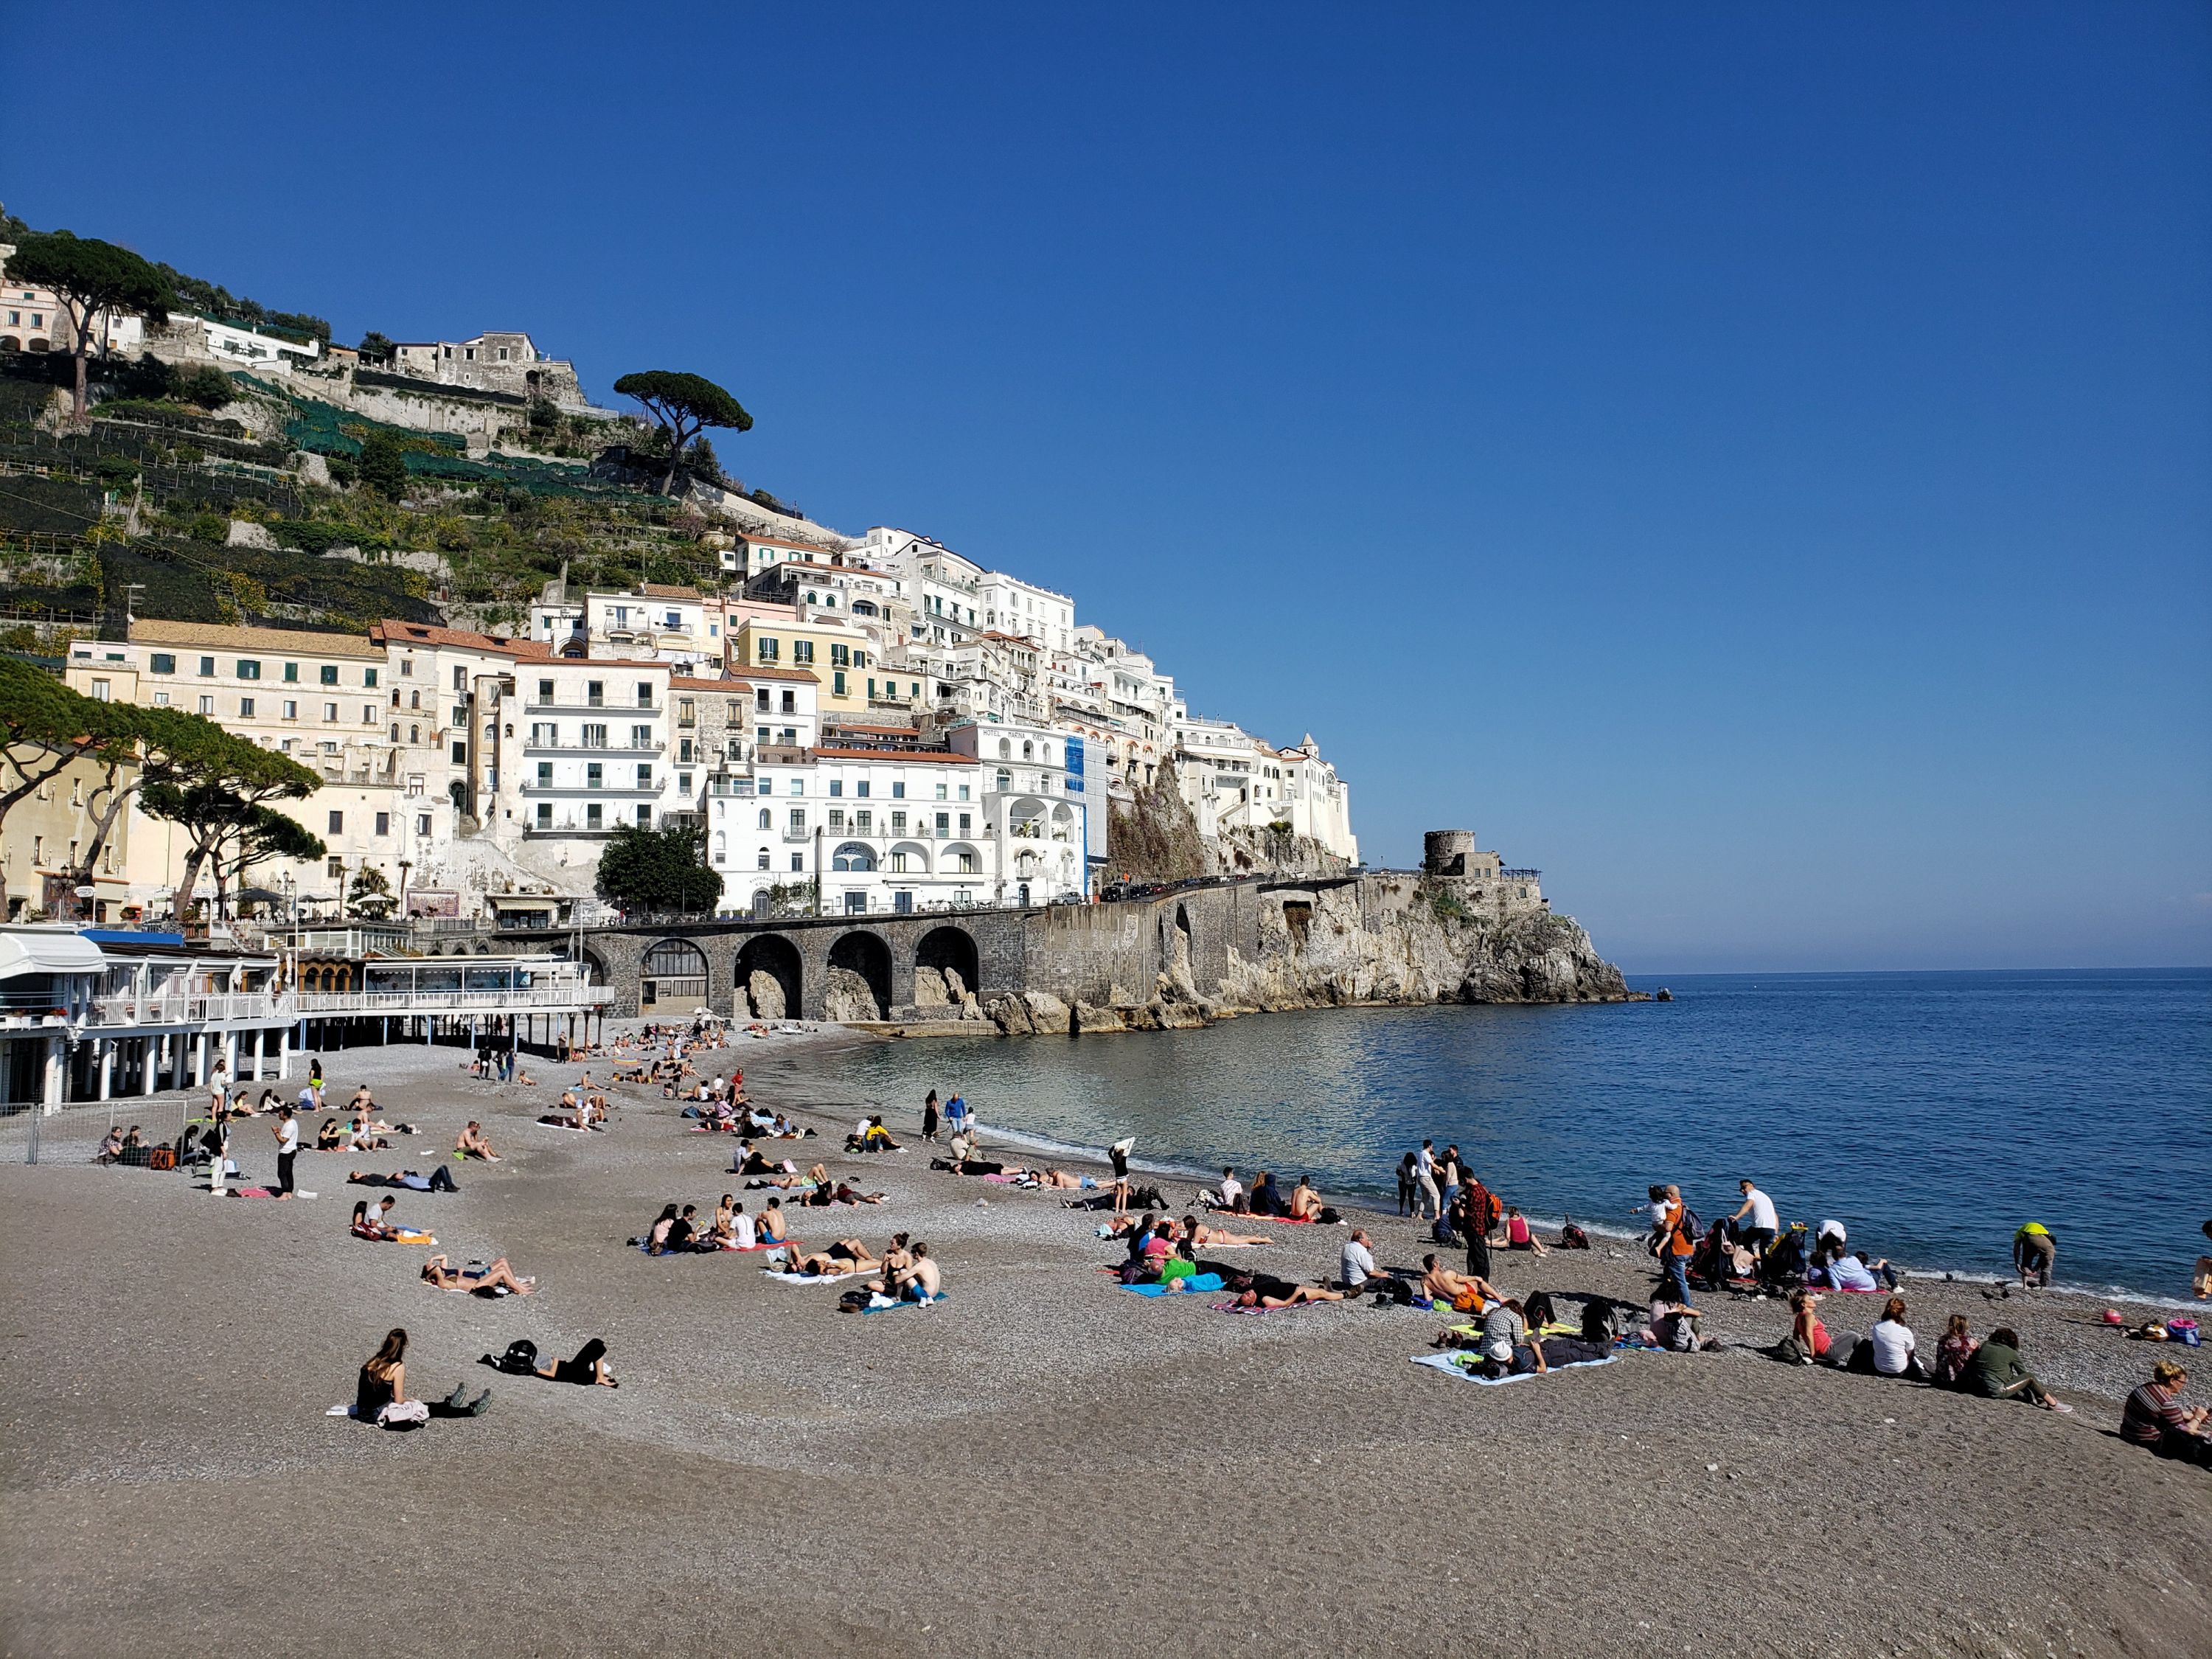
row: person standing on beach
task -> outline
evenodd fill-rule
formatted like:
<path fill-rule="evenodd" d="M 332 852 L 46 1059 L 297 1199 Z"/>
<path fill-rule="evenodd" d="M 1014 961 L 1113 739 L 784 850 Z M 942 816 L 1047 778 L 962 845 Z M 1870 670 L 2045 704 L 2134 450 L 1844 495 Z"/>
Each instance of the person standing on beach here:
<path fill-rule="evenodd" d="M 1696 1247 L 1678 1185 L 1670 1184 L 1655 1191 L 1653 1207 L 1658 1217 L 1654 1228 L 1654 1250 L 1658 1259 L 1664 1286 L 1671 1290 L 1673 1301 L 1686 1308 L 1692 1305 L 1687 1279 L 1687 1263 Z"/>
<path fill-rule="evenodd" d="M 1739 1239 L 1755 1251 L 1762 1261 L 1778 1235 L 1778 1217 L 1771 1198 L 1755 1186 L 1752 1180 L 1745 1177 L 1738 1182 L 1744 1202 L 1730 1219 L 1737 1224 Z"/>
<path fill-rule="evenodd" d="M 1418 1180 L 1416 1155 L 1409 1151 L 1403 1158 L 1396 1171 L 1398 1194 L 1398 1215 L 1402 1218 L 1415 1215 L 1418 1208 Z"/>
<path fill-rule="evenodd" d="M 1478 1178 L 1471 1180 L 1462 1190 L 1453 1220 L 1465 1240 L 1468 1275 L 1487 1281 L 1492 1270 L 1488 1220 L 1491 1196 L 1483 1182 Z"/>
<path fill-rule="evenodd" d="M 1114 1213 L 1118 1215 L 1127 1212 L 1129 1191 L 1127 1158 L 1133 1145 L 1133 1138 L 1127 1138 L 1111 1145 L 1108 1150 L 1113 1174 Z"/>
<path fill-rule="evenodd" d="M 948 1102 L 945 1113 L 946 1126 L 951 1134 L 964 1137 L 968 1126 L 969 1109 L 963 1097 L 956 1093 Z"/>
<path fill-rule="evenodd" d="M 2013 1260 L 2024 1286 L 2049 1287 L 2055 1263 L 2056 1251 L 2055 1238 L 2041 1223 L 2030 1221 L 2017 1231 L 2013 1240 Z"/>
<path fill-rule="evenodd" d="M 1421 1200 L 1420 1216 L 1424 1218 L 1434 1218 L 1443 1214 L 1439 1193 L 1436 1182 L 1436 1162 L 1433 1139 L 1425 1139 L 1416 1158 L 1416 1170 Z"/>
<path fill-rule="evenodd" d="M 935 1142 L 938 1136 L 939 1117 L 939 1096 L 934 1089 L 929 1091 L 925 1103 L 922 1123 L 922 1138 L 925 1142 Z"/>
<path fill-rule="evenodd" d="M 271 1127 L 278 1148 L 276 1161 L 279 1201 L 293 1198 L 295 1189 L 294 1161 L 299 1148 L 299 1125 L 291 1107 L 284 1104 L 277 1109 L 276 1120 Z"/>

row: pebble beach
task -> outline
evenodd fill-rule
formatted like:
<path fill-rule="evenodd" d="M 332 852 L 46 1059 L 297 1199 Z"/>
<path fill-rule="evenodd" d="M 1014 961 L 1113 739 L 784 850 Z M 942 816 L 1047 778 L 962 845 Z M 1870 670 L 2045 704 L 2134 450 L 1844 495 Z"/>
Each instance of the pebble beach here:
<path fill-rule="evenodd" d="M 664 1205 L 738 1193 L 731 1136 L 694 1133 L 658 1089 L 619 1085 L 605 1133 L 570 1134 L 533 1121 L 580 1068 L 532 1060 L 535 1089 L 471 1079 L 463 1050 L 397 1045 L 325 1056 L 332 1106 L 368 1081 L 385 1118 L 422 1129 L 387 1153 L 302 1153 L 300 1202 L 214 1199 L 178 1174 L 98 1167 L 61 1124 L 40 1165 L 0 1165 L 9 1364 L 0 1373 L 7 1497 L 4 1655 L 280 1655 L 362 1649 L 436 1655 L 1425 1653 L 1463 1646 L 1509 1654 L 2203 1655 L 2212 1639 L 2212 1473 L 2158 1462 L 2114 1437 L 2120 1401 L 2160 1351 L 2120 1340 L 2085 1300 L 1917 1281 L 1905 1291 L 1926 1343 L 1951 1311 L 2021 1331 L 2030 1362 L 2075 1417 L 1768 1358 L 1788 1315 L 1777 1301 L 1702 1297 L 1718 1354 L 1644 1353 L 1505 1388 L 1479 1388 L 1410 1364 L 1443 1322 L 1430 1311 L 1348 1304 L 1230 1316 L 1208 1297 L 1139 1297 L 1097 1271 L 1121 1254 L 1059 1199 L 929 1171 L 914 1102 L 888 1119 L 904 1151 L 866 1158 L 836 1152 L 863 1105 L 817 1063 L 830 1045 L 870 1040 L 829 1029 L 696 1055 L 708 1074 L 743 1066 L 751 1097 L 821 1130 L 777 1151 L 891 1194 L 884 1206 L 798 1212 L 802 1241 L 927 1239 L 945 1273 L 945 1302 L 872 1317 L 839 1314 L 837 1287 L 779 1284 L 743 1253 L 653 1259 L 624 1246 Z M 454 1166 L 459 1194 L 399 1193 L 395 1220 L 430 1228 L 454 1261 L 506 1255 L 539 1293 L 495 1300 L 434 1291 L 416 1276 L 428 1249 L 354 1239 L 348 1169 L 430 1169 L 475 1117 L 503 1158 Z M 410 1330 L 409 1393 L 491 1387 L 489 1413 L 398 1435 L 325 1414 L 391 1326 Z M 1642 1300 L 1651 1281 L 1637 1251 L 1498 1256 L 1501 1287 Z M 500 1376 L 473 1362 L 523 1336 L 550 1357 L 604 1337 L 618 1391 Z M 1341 1229 L 1308 1226 L 1242 1256 L 1289 1278 L 1334 1277 Z M 1413 1266 L 1428 1247 L 1413 1222 L 1361 1215 L 1385 1267 Z M 274 1170 L 264 1124 L 233 1130 L 245 1179 Z M 1863 1332 L 1880 1299 L 1832 1297 L 1831 1328 Z"/>

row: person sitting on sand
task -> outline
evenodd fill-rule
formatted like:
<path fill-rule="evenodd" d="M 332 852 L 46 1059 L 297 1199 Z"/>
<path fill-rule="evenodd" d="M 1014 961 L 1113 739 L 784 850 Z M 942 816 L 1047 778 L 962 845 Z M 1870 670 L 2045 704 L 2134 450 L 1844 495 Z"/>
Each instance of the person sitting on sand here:
<path fill-rule="evenodd" d="M 1508 1250 L 1529 1252 L 1540 1257 L 1548 1253 L 1547 1248 L 1534 1235 L 1528 1221 L 1517 1207 L 1508 1206 L 1504 1221 Z"/>
<path fill-rule="evenodd" d="M 466 1401 L 465 1386 L 458 1386 L 441 1402 L 408 1401 L 404 1392 L 404 1358 L 408 1340 L 406 1330 L 397 1328 L 389 1332 L 375 1354 L 360 1369 L 353 1417 L 388 1429 L 406 1429 L 435 1417 L 481 1416 L 489 1407 L 490 1395 L 487 1388 L 473 1401 Z"/>
<path fill-rule="evenodd" d="M 860 1239 L 838 1239 L 824 1252 L 805 1255 L 787 1253 L 785 1271 L 805 1277 L 840 1277 L 881 1267 L 883 1264 L 870 1252 Z"/>
<path fill-rule="evenodd" d="M 1897 1273 L 1887 1259 L 1869 1264 L 1863 1253 L 1850 1253 L 1839 1243 L 1831 1245 L 1826 1252 L 1820 1270 L 1831 1288 L 1840 1291 L 1866 1293 L 1896 1288 Z"/>
<path fill-rule="evenodd" d="M 1340 1281 L 1346 1293 L 1356 1294 L 1395 1291 L 1399 1283 L 1394 1276 L 1382 1272 L 1373 1255 L 1368 1235 L 1364 1229 L 1355 1229 L 1341 1247 L 1340 1262 Z"/>
<path fill-rule="evenodd" d="M 616 1388 L 620 1385 L 607 1370 L 605 1363 L 606 1346 L 604 1340 L 596 1338 L 586 1342 L 574 1358 L 537 1369 L 535 1375 L 549 1380 L 580 1385 Z"/>
<path fill-rule="evenodd" d="M 348 1144 L 349 1150 L 355 1151 L 390 1150 L 390 1142 L 374 1131 L 367 1120 L 357 1116 L 352 1121 Z"/>
<path fill-rule="evenodd" d="M 1809 1288 L 1801 1288 L 1791 1295 L 1792 1324 L 1790 1334 L 1777 1346 L 1777 1357 L 1808 1365 L 1826 1356 L 1831 1345 L 1829 1334 L 1815 1311 L 1821 1298 Z"/>
<path fill-rule="evenodd" d="M 1869 1365 L 1874 1374 L 1889 1376 L 1908 1376 L 1918 1381 L 1929 1381 L 1930 1374 L 1916 1355 L 1917 1338 L 1905 1322 L 1907 1308 L 1905 1299 L 1893 1294 L 1886 1303 L 1880 1320 L 1873 1326 L 1867 1346 L 1870 1356 Z"/>
<path fill-rule="evenodd" d="M 2212 1297 L 2212 1254 L 2197 1257 L 2192 1277 L 2192 1291 L 2196 1299 L 2202 1300 Z M 2201 1229 L 2208 1239 L 2212 1239 L 2212 1219 L 2207 1219 Z"/>
<path fill-rule="evenodd" d="M 1998 1328 L 1980 1346 L 1966 1372 L 1966 1391 L 1990 1399 L 2025 1399 L 2041 1408 L 2071 1413 L 2074 1408 L 2052 1398 L 2025 1364 L 2018 1334 L 2009 1328 Z"/>
<path fill-rule="evenodd" d="M 1270 1275 L 1240 1275 L 1241 1288 L 1233 1305 L 1247 1308 L 1256 1307 L 1273 1310 L 1319 1302 L 1340 1302 L 1345 1299 L 1343 1293 L 1318 1284 L 1310 1285 L 1298 1283 Z"/>
<path fill-rule="evenodd" d="M 435 1243 L 428 1233 L 392 1224 L 388 1218 L 397 1199 L 388 1196 L 379 1201 L 362 1200 L 356 1204 L 352 1220 L 352 1230 L 358 1237 L 376 1241 L 410 1243 Z"/>
<path fill-rule="evenodd" d="M 1303 1221 L 1318 1221 L 1323 1206 L 1317 1193 L 1311 1185 L 1310 1176 L 1301 1175 L 1290 1196 L 1288 1213 L 1292 1219 Z"/>
<path fill-rule="evenodd" d="M 758 1219 L 757 1233 L 760 1242 L 773 1244 L 782 1244 L 789 1242 L 787 1218 L 781 1206 L 780 1200 L 771 1195 Z"/>
<path fill-rule="evenodd" d="M 1701 1335 L 1695 1323 L 1702 1315 L 1693 1306 L 1659 1295 L 1650 1302 L 1647 1325 L 1637 1334 L 1639 1339 L 1652 1346 L 1671 1352 L 1694 1352 L 1717 1349 L 1722 1345 L 1719 1338 Z"/>
<path fill-rule="evenodd" d="M 2123 1441 L 2152 1450 L 2157 1455 L 2200 1465 L 2212 1465 L 2212 1439 L 2207 1437 L 2208 1418 L 2212 1418 L 2212 1407 L 2184 1407 L 2178 1398 L 2189 1376 L 2183 1364 L 2163 1358 L 2154 1364 L 2151 1380 L 2131 1391 L 2124 1407 L 2119 1431 Z"/>
<path fill-rule="evenodd" d="M 2055 1265 L 2056 1239 L 2043 1224 L 2032 1221 L 2022 1225 L 2014 1236 L 2012 1249 L 2014 1264 L 2024 1287 L 2048 1287 Z"/>
<path fill-rule="evenodd" d="M 923 1303 L 935 1299 L 941 1292 L 942 1275 L 925 1242 L 914 1243 L 904 1267 L 893 1269 L 886 1263 L 882 1277 L 864 1287 L 875 1295 Z"/>
<path fill-rule="evenodd" d="M 438 1289 L 489 1295 L 501 1292 L 526 1295 L 535 1293 L 536 1279 L 516 1277 L 504 1256 L 477 1271 L 453 1271 L 446 1255 L 441 1252 L 428 1258 L 421 1271 L 421 1278 Z"/>
<path fill-rule="evenodd" d="M 478 1122 L 471 1119 L 456 1139 L 455 1151 L 462 1155 L 487 1161 L 498 1161 L 498 1156 L 483 1133 Z"/>
<path fill-rule="evenodd" d="M 106 1135 L 95 1154 L 95 1162 L 100 1164 L 112 1163 L 120 1158 L 123 1149 L 123 1132 L 120 1126 L 111 1125 Z"/>
<path fill-rule="evenodd" d="M 315 1146 L 317 1151 L 331 1151 L 339 1149 L 345 1145 L 347 1135 L 335 1117 L 327 1118 L 318 1130 Z"/>
<path fill-rule="evenodd" d="M 749 1139 L 741 1140 L 738 1158 L 732 1172 L 743 1176 L 774 1176 L 781 1174 L 795 1173 L 797 1166 L 790 1160 L 774 1161 L 766 1158 Z"/>
<path fill-rule="evenodd" d="M 673 1202 L 666 1204 L 642 1237 L 629 1241 L 634 1245 L 641 1246 L 650 1255 L 665 1254 L 669 1234 L 679 1214 L 679 1206 Z"/>
<path fill-rule="evenodd" d="M 725 1193 L 718 1203 L 714 1218 L 708 1236 L 708 1240 L 715 1248 L 726 1248 L 733 1242 L 733 1222 L 737 1202 L 734 1194 Z"/>
<path fill-rule="evenodd" d="M 1478 1352 L 1480 1358 L 1476 1369 L 1494 1379 L 1522 1369 L 1542 1374 L 1548 1369 L 1540 1343 L 1528 1341 L 1528 1328 L 1521 1304 L 1508 1297 L 1492 1304 L 1483 1316 Z"/>
<path fill-rule="evenodd" d="M 1969 1321 L 1965 1316 L 1954 1313 L 1948 1316 L 1946 1330 L 1938 1345 L 1931 1380 L 1938 1387 L 1956 1389 L 1966 1388 L 1966 1374 L 1979 1345 L 1970 1334 Z"/>
<path fill-rule="evenodd" d="M 375 1104 L 370 1087 L 365 1082 L 357 1085 L 356 1091 L 345 1109 L 359 1115 L 368 1116 L 373 1115 L 375 1110 Z"/>

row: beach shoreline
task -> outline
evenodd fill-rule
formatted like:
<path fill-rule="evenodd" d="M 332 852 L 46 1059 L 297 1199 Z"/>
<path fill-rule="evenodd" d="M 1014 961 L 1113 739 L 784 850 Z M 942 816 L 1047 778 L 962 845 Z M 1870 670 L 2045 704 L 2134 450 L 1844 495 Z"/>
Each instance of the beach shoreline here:
<path fill-rule="evenodd" d="M 1097 1270 L 1120 1254 L 1055 1199 L 928 1171 L 908 1102 L 887 1114 L 904 1152 L 863 1158 L 835 1152 L 866 1102 L 821 1061 L 870 1035 L 832 1030 L 709 1054 L 703 1070 L 744 1064 L 754 1097 L 821 1129 L 779 1150 L 892 1194 L 884 1207 L 802 1213 L 801 1238 L 912 1231 L 945 1262 L 948 1301 L 878 1319 L 837 1315 L 837 1289 L 775 1284 L 744 1255 L 653 1260 L 622 1247 L 669 1198 L 713 1208 L 733 1139 L 685 1132 L 679 1103 L 630 1086 L 607 1133 L 575 1136 L 533 1123 L 580 1067 L 539 1066 L 536 1090 L 470 1080 L 461 1049 L 393 1045 L 329 1057 L 331 1101 L 368 1079 L 387 1115 L 424 1127 L 387 1155 L 302 1155 L 303 1202 L 214 1200 L 175 1175 L 58 1162 L 0 1168 L 15 1364 L 0 1383 L 10 1510 L 5 1653 L 288 1653 L 358 1644 L 396 1626 L 411 1652 L 695 1653 L 760 1645 L 766 1620 L 820 1653 L 1119 1653 L 1147 1640 L 1233 1654 L 1435 1647 L 1474 1623 L 1507 1652 L 2120 1653 L 2190 1654 L 2211 1614 L 2212 1482 L 2114 1440 L 2117 1400 L 2161 1351 L 2105 1332 L 2070 1297 L 1956 1296 L 1979 1334 L 2002 1320 L 2079 1418 L 1775 1362 L 1753 1352 L 1648 1354 L 1503 1389 L 1472 1387 L 1408 1364 L 1441 1322 L 1428 1313 L 1338 1304 L 1253 1319 L 1124 1292 Z M 505 1255 L 542 1287 L 527 1299 L 438 1295 L 414 1278 L 423 1251 L 349 1237 L 347 1167 L 428 1169 L 467 1117 L 483 1121 L 504 1161 L 457 1167 L 459 1195 L 398 1194 L 456 1259 Z M 491 1413 L 398 1436 L 323 1416 L 389 1323 L 410 1328 L 410 1392 L 491 1385 Z M 1501 1284 L 1639 1299 L 1651 1282 L 1639 1256 L 1603 1240 L 1593 1252 L 1498 1258 Z M 550 1355 L 604 1335 L 622 1390 L 579 1390 L 498 1376 L 471 1362 L 521 1334 Z M 1332 1273 L 1343 1230 L 1315 1226 L 1249 1255 L 1293 1277 Z M 1708 1324 L 1741 1342 L 1779 1335 L 1779 1304 L 1709 1297 Z M 1419 1261 L 1413 1224 L 1361 1215 L 1386 1264 Z M 1909 1284 L 1915 1323 L 1929 1343 L 1950 1304 L 1936 1285 Z M 264 1119 L 234 1128 L 246 1179 L 267 1176 Z M 1834 1297 L 1832 1328 L 1863 1330 L 1880 1298 Z M 1830 1565 L 1812 1577 L 1777 1569 L 1811 1553 Z M 298 1576 L 290 1536 L 325 1568 Z"/>

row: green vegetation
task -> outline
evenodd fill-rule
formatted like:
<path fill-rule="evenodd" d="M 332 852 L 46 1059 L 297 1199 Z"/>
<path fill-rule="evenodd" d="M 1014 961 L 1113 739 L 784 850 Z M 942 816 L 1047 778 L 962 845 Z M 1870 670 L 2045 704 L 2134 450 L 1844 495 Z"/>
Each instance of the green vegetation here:
<path fill-rule="evenodd" d="M 137 315 L 162 323 L 178 301 L 169 281 L 161 270 L 130 250 L 95 239 L 80 239 L 65 230 L 27 237 L 9 260 L 8 273 L 17 280 L 52 289 L 69 314 L 73 333 L 70 353 L 74 364 L 74 418 L 80 428 L 87 422 L 88 408 L 88 362 L 103 316 Z"/>
<path fill-rule="evenodd" d="M 605 847 L 598 870 L 597 890 L 601 897 L 628 910 L 662 914 L 713 914 L 724 887 L 721 875 L 705 865 L 702 832 L 678 825 L 653 830 L 626 825 L 616 830 Z"/>
<path fill-rule="evenodd" d="M 686 447 L 707 427 L 749 431 L 754 420 L 732 395 L 715 383 L 689 373 L 659 370 L 627 374 L 614 383 L 617 394 L 636 399 L 654 422 L 666 446 L 666 461 L 659 493 L 671 494 L 678 469 L 684 465 Z M 713 465 L 712 450 L 708 451 L 708 463 Z"/>

